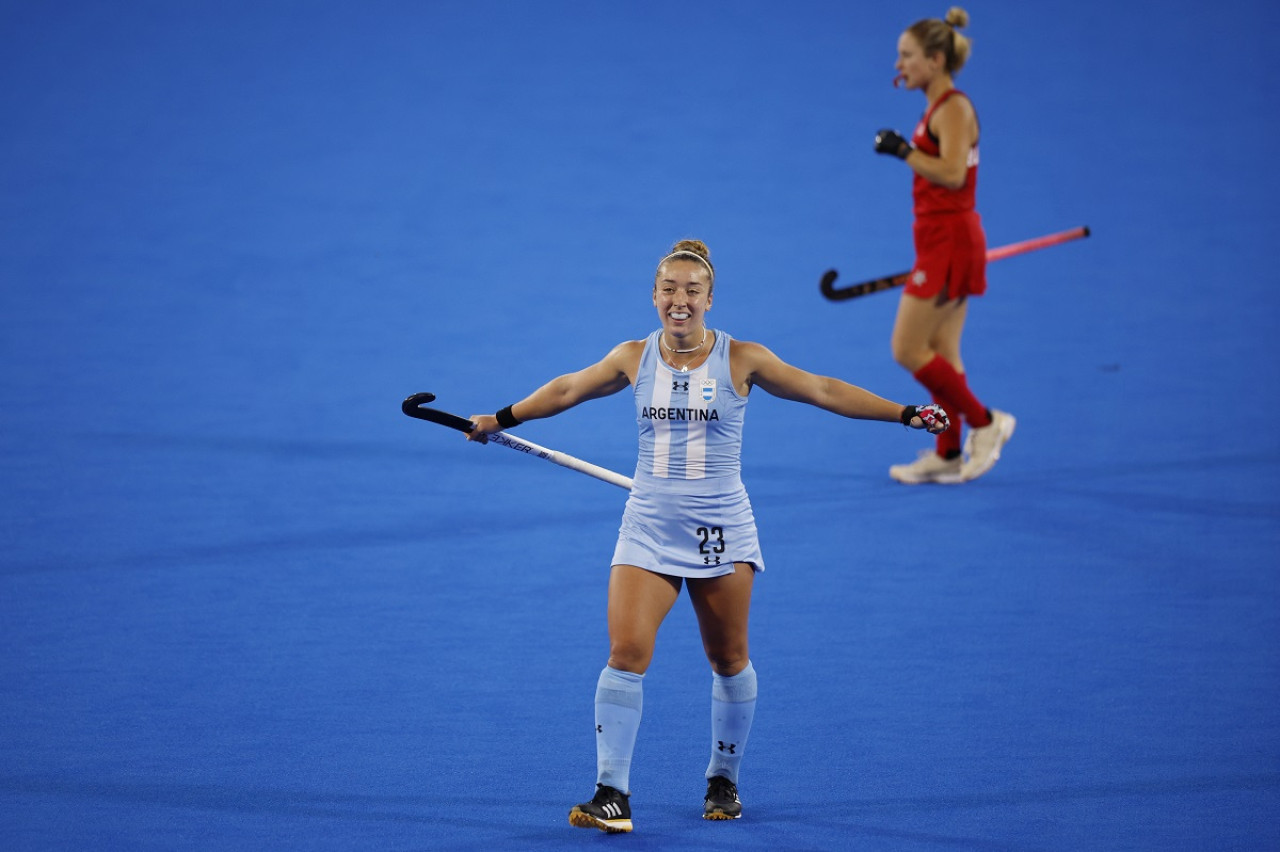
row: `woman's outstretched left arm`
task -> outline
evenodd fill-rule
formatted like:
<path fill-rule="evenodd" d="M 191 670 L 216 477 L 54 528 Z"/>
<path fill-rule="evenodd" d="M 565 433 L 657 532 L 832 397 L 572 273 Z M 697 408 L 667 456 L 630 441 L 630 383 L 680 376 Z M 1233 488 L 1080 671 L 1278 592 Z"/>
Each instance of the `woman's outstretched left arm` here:
<path fill-rule="evenodd" d="M 926 428 L 931 432 L 942 432 L 947 426 L 945 413 L 937 409 L 938 418 L 928 410 L 937 406 L 907 406 L 888 400 L 860 387 L 836 378 L 814 374 L 786 363 L 766 347 L 757 343 L 733 341 L 732 370 L 739 392 L 744 394 L 754 385 L 778 397 L 810 404 L 849 418 L 890 422 L 905 422 L 915 428 Z"/>

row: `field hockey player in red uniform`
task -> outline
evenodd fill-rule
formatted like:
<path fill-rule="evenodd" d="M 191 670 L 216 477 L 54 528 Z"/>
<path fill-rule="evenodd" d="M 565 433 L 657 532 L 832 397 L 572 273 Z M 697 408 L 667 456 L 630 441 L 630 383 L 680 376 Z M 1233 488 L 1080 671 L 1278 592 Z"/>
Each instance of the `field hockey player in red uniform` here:
<path fill-rule="evenodd" d="M 970 41 L 957 31 L 968 25 L 968 13 L 953 6 L 944 19 L 923 19 L 911 25 L 899 38 L 895 83 L 925 94 L 927 109 L 909 141 L 893 130 L 880 130 L 875 137 L 875 152 L 902 158 L 913 171 L 915 264 L 900 301 L 892 338 L 893 358 L 931 392 L 934 401 L 950 414 L 957 427 L 961 422 L 970 427 L 962 448 L 960 427 L 939 434 L 935 451 L 924 451 L 915 462 L 890 467 L 890 476 L 902 483 L 962 483 L 984 475 L 996 463 L 1017 422 L 1011 414 L 986 407 L 969 388 L 959 349 L 970 297 L 985 293 L 986 239 L 975 205 L 979 125 L 972 102 L 952 81 L 970 55 Z"/>

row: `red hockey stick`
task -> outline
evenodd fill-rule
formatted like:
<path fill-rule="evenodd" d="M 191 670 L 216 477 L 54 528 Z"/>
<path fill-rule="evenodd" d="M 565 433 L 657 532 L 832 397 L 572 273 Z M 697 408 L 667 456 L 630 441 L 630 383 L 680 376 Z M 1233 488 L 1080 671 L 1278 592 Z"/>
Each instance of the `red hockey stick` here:
<path fill-rule="evenodd" d="M 820 288 L 822 293 L 828 300 L 841 301 L 901 286 L 907 282 L 910 272 L 904 272 L 861 283 L 838 288 L 834 286 L 839 273 L 834 269 L 830 269 L 821 277 Z M 988 262 L 994 261 L 1090 236 L 1090 230 L 1086 225 L 1068 230 L 991 249 L 987 253 Z"/>

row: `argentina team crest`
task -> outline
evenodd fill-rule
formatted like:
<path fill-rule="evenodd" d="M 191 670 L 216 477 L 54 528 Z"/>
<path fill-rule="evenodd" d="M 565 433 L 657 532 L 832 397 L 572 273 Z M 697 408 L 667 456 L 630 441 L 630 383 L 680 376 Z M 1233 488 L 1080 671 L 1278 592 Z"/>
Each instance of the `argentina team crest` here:
<path fill-rule="evenodd" d="M 700 389 L 701 399 L 706 402 L 712 402 L 716 398 L 717 388 L 717 384 L 716 379 L 711 378 L 701 380 Z"/>

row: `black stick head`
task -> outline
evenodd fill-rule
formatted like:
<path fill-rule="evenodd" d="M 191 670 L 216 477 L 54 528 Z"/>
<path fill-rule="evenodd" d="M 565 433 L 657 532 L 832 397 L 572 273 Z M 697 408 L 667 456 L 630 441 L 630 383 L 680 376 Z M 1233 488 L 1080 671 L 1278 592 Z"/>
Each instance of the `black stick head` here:
<path fill-rule="evenodd" d="M 838 276 L 838 271 L 835 269 L 828 269 L 822 276 L 820 280 L 820 291 L 827 299 L 837 299 L 838 297 L 834 288 L 835 282 Z"/>
<path fill-rule="evenodd" d="M 419 405 L 429 403 L 435 400 L 435 394 L 427 392 L 421 392 L 410 395 L 402 403 L 401 408 L 403 413 L 410 416 L 418 416 L 418 411 Z"/>
<path fill-rule="evenodd" d="M 402 412 L 408 416 L 436 423 L 466 433 L 471 432 L 474 428 L 474 424 L 468 419 L 446 412 L 423 406 L 435 400 L 435 395 L 428 392 L 422 392 L 411 395 L 402 402 Z"/>

